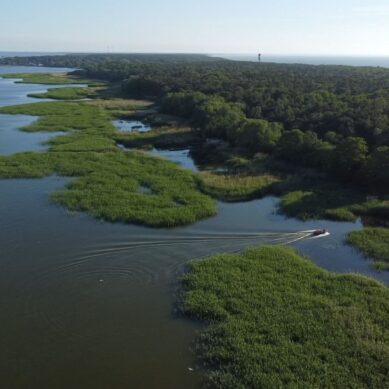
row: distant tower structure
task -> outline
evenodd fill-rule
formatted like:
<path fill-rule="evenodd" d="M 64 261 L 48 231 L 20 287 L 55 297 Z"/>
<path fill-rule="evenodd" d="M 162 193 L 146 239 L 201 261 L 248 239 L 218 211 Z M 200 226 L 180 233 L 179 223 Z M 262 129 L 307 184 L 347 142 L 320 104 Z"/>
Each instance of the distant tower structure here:
<path fill-rule="evenodd" d="M 261 53 L 259 53 L 258 56 L 258 62 L 261 63 Z"/>

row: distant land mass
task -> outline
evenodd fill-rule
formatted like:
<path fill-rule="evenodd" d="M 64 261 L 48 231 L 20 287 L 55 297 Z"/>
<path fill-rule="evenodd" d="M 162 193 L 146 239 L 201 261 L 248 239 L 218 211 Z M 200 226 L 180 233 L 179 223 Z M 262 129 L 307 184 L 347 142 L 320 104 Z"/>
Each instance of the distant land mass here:
<path fill-rule="evenodd" d="M 57 55 L 62 55 L 67 53 L 57 52 L 28 52 L 0 51 L 0 58 L 14 57 L 17 56 L 21 57 L 38 56 Z"/>
<path fill-rule="evenodd" d="M 291 64 L 329 65 L 363 66 L 370 66 L 389 67 L 389 57 L 369 56 L 331 56 L 295 55 L 275 55 L 263 53 L 262 56 L 262 61 L 267 62 Z M 72 54 L 84 54 L 119 55 L 148 55 L 159 54 L 157 53 L 84 53 L 50 52 L 24 52 L 0 51 L 0 58 L 17 57 L 53 56 Z M 191 56 L 192 61 L 196 57 L 204 59 L 204 57 L 214 57 L 237 61 L 258 62 L 258 53 L 238 54 L 188 54 L 171 53 L 173 54 L 160 54 L 165 55 Z"/>
<path fill-rule="evenodd" d="M 264 52 L 262 55 L 262 61 L 265 62 L 284 63 L 291 64 L 295 63 L 298 64 L 323 65 L 336 65 L 359 66 L 372 66 L 389 67 L 389 57 L 357 56 L 321 56 L 299 55 L 268 55 Z M 243 61 L 258 62 L 258 53 L 252 54 L 212 54 L 212 56 L 238 61 Z"/>

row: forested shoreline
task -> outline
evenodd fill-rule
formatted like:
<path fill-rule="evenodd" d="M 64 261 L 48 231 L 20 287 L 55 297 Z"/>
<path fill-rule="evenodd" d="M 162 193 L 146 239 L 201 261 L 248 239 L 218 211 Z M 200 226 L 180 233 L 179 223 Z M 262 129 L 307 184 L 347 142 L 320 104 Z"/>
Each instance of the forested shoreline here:
<path fill-rule="evenodd" d="M 357 184 L 374 193 L 388 194 L 389 185 L 389 69 L 368 67 L 294 65 L 229 61 L 198 55 L 156 55 L 149 54 L 115 55 L 91 54 L 21 58 L 1 60 L 3 64 L 30 64 L 50 66 L 67 66 L 81 68 L 76 72 L 86 77 L 95 78 L 120 83 L 122 92 L 130 97 L 151 99 L 160 103 L 162 112 L 187 118 L 202 138 L 217 138 L 226 140 L 233 146 L 242 148 L 253 155 L 258 152 L 270 153 L 286 162 L 318 169 L 343 182 Z"/>

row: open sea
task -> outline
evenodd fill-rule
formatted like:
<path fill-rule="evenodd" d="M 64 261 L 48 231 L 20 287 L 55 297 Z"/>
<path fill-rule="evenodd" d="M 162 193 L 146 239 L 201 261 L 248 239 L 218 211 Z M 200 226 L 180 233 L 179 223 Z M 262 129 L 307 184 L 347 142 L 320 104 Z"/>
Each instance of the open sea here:
<path fill-rule="evenodd" d="M 384 67 L 389 67 L 389 57 L 351 56 L 327 56 L 281 55 L 272 55 L 262 54 L 262 62 L 284 63 L 293 64 L 329 65 L 365 66 Z M 238 61 L 243 61 L 258 62 L 258 53 L 253 53 L 251 54 L 212 54 L 212 56 Z"/>

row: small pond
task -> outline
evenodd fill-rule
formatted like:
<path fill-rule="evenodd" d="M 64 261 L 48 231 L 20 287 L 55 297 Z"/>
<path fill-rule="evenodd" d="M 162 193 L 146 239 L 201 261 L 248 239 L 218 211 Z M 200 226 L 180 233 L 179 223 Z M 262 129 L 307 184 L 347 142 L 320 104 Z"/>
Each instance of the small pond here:
<path fill-rule="evenodd" d="M 147 125 L 140 121 L 133 120 L 129 120 L 117 119 L 118 120 L 113 120 L 112 122 L 116 129 L 120 132 L 147 132 L 151 130 L 151 127 Z"/>

